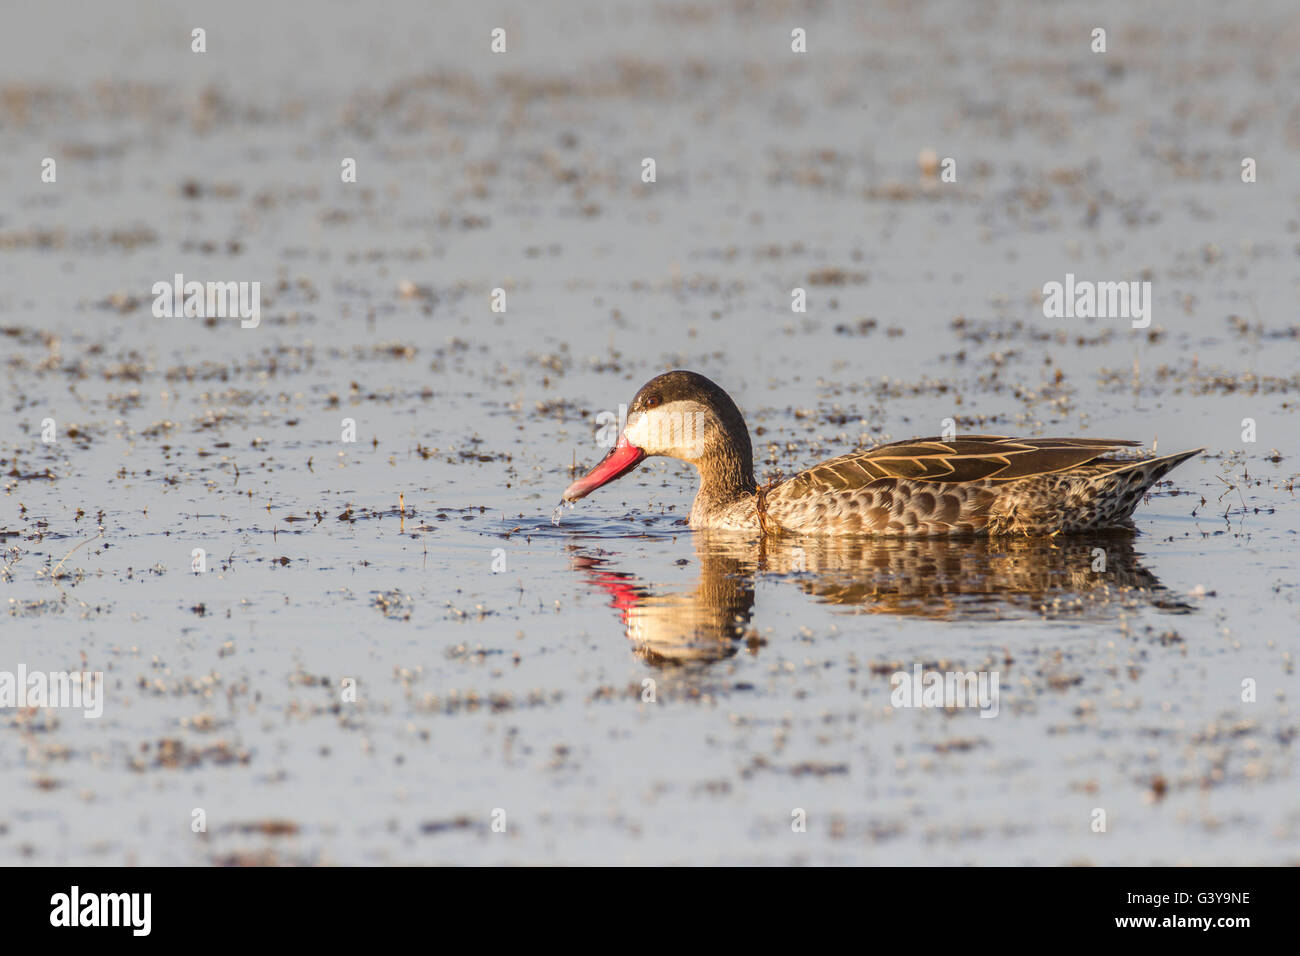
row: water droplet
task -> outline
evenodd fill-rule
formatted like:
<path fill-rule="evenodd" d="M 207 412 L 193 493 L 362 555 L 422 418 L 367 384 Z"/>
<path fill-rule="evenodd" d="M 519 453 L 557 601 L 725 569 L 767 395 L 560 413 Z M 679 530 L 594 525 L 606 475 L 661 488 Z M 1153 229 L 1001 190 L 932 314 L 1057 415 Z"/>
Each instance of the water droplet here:
<path fill-rule="evenodd" d="M 561 501 L 555 508 L 552 514 L 551 519 L 553 525 L 559 526 L 561 522 L 561 516 L 565 508 L 571 508 L 575 505 L 571 502 Z"/>

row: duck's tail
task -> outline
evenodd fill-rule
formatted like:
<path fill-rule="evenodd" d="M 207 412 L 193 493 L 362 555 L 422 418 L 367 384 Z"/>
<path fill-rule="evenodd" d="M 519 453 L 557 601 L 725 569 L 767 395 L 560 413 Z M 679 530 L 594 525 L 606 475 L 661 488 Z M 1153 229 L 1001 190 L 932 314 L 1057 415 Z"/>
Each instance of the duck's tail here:
<path fill-rule="evenodd" d="M 1113 479 L 1123 477 L 1130 486 L 1144 492 L 1171 470 L 1183 462 L 1205 451 L 1203 447 L 1166 456 L 1142 459 L 1128 462 L 1120 461 L 1113 462 L 1116 467 L 1110 468 L 1099 475 L 1095 476 L 1093 480 Z"/>
<path fill-rule="evenodd" d="M 1128 462 L 1114 462 L 1116 467 L 1109 468 L 1090 480 L 1098 486 L 1097 498 L 1100 521 L 1096 523 L 1103 526 L 1127 520 L 1152 486 L 1177 465 L 1203 452 L 1204 447 L 1171 455 Z"/>

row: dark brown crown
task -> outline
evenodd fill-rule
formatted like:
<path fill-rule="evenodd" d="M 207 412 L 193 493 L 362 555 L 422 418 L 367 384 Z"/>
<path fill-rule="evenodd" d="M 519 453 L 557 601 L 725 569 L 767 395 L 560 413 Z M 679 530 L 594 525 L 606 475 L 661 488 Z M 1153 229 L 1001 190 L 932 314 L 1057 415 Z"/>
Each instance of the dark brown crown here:
<path fill-rule="evenodd" d="M 743 429 L 743 417 L 732 399 L 720 386 L 700 374 L 684 370 L 675 370 L 657 376 L 649 381 L 636 393 L 629 408 L 630 413 L 643 411 L 679 400 L 690 400 L 711 408 L 728 428 L 738 421 Z"/>

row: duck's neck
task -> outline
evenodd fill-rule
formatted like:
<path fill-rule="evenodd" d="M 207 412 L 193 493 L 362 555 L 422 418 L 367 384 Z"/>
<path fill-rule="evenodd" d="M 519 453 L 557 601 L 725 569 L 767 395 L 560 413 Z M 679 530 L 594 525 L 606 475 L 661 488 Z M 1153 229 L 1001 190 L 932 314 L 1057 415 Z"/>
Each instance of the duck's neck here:
<path fill-rule="evenodd" d="M 753 463 L 751 447 L 746 433 L 742 439 L 734 439 L 710 448 L 695 463 L 700 475 L 700 487 L 692 508 L 692 515 L 700 515 L 729 506 L 756 493 L 757 487 L 753 473 Z"/>

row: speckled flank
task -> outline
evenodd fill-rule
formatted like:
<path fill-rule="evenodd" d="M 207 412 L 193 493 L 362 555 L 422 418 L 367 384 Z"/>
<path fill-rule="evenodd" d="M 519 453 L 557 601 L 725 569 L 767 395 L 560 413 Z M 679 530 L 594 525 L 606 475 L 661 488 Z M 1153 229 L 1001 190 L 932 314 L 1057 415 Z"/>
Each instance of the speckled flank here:
<path fill-rule="evenodd" d="M 810 489 L 803 473 L 770 490 L 763 498 L 769 529 L 796 534 L 866 534 L 892 536 L 980 536 L 1006 534 L 1038 535 L 1089 531 L 1121 526 L 1129 518 L 1151 485 L 1176 465 L 1199 452 L 1193 451 L 1133 463 L 1105 458 L 1059 472 L 1006 481 L 988 480 L 949 482 L 886 478 L 871 480 L 856 487 Z M 692 529 L 759 531 L 758 496 L 753 495 L 713 509 L 698 501 L 689 518 Z"/>

